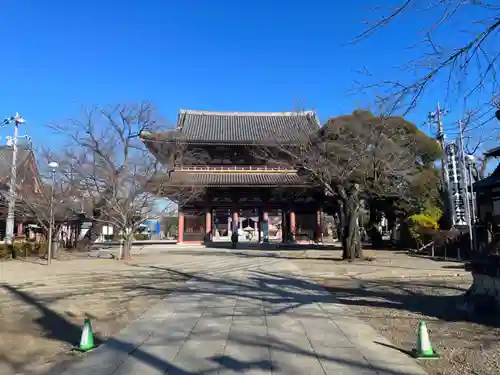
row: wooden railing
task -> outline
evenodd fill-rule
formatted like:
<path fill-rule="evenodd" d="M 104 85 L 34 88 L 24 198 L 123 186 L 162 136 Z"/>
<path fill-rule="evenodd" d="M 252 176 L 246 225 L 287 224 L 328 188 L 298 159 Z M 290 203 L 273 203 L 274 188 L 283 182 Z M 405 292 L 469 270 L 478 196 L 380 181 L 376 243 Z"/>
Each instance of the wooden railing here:
<path fill-rule="evenodd" d="M 254 172 L 286 172 L 290 173 L 295 172 L 298 170 L 288 167 L 270 167 L 263 165 L 234 166 L 230 165 L 226 166 L 222 165 L 210 165 L 206 166 L 175 166 L 173 170 L 180 171 L 188 171 L 211 172 L 229 172 L 233 171 Z"/>

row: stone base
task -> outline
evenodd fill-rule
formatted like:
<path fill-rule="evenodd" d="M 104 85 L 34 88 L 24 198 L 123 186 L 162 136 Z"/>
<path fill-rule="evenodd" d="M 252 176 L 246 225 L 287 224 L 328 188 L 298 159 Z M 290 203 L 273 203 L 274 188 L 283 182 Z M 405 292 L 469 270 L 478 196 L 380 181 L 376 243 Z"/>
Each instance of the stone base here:
<path fill-rule="evenodd" d="M 496 316 L 500 311 L 500 277 L 481 273 L 473 272 L 473 283 L 464 296 L 464 301 L 463 305 L 459 306 L 460 309 L 470 315 L 474 314 L 475 315 Z"/>

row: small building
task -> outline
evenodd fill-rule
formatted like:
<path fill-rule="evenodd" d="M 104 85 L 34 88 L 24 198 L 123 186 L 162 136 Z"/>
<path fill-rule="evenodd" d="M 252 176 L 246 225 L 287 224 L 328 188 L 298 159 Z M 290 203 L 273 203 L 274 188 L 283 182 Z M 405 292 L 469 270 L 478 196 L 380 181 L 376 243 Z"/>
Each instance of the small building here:
<path fill-rule="evenodd" d="M 16 159 L 16 189 L 17 198 L 15 203 L 14 220 L 14 239 L 19 240 L 34 240 L 41 241 L 45 239 L 49 216 L 49 203 L 51 188 L 42 181 L 38 169 L 35 156 L 30 144 L 26 143 L 18 143 Z M 6 222 L 8 213 L 10 182 L 13 152 L 12 144 L 0 146 L 0 241 L 4 241 L 6 233 Z M 60 233 L 54 233 L 54 238 L 63 240 L 66 246 L 70 247 L 75 245 L 77 238 L 76 232 L 81 220 L 80 216 L 71 211 L 66 204 L 60 206 L 56 200 L 54 204 L 54 219 L 56 227 L 60 227 Z"/>
<path fill-rule="evenodd" d="M 476 192 L 477 199 L 478 217 L 480 221 L 485 222 L 490 219 L 500 225 L 500 163 L 490 176 L 479 181 L 474 184 L 474 188 Z M 500 157 L 500 146 L 484 153 L 484 158 Z"/>
<path fill-rule="evenodd" d="M 141 137 L 150 151 L 169 168 L 169 172 L 161 183 L 177 189 L 199 188 L 199 194 L 194 195 L 190 200 L 178 201 L 178 242 L 229 241 L 233 232 L 237 232 L 240 240 L 250 242 L 320 241 L 322 236 L 321 214 L 324 202 L 324 191 L 298 172 L 298 166 L 286 161 L 265 160 L 258 151 L 264 148 L 278 147 L 283 144 L 299 145 L 307 135 L 320 130 L 319 120 L 314 111 L 292 112 L 224 112 L 180 110 L 175 130 L 162 133 L 142 133 Z M 191 153 L 191 157 L 184 158 L 173 155 L 179 144 L 183 146 L 184 150 Z M 167 198 L 176 200 L 175 194 L 170 193 Z"/>
<path fill-rule="evenodd" d="M 474 189 L 476 193 L 476 202 L 478 223 L 476 227 L 477 244 L 480 250 L 489 249 L 490 252 L 493 247 L 498 248 L 500 245 L 500 163 L 490 176 L 474 183 Z M 484 153 L 484 158 L 500 157 L 500 146 Z"/>
<path fill-rule="evenodd" d="M 18 144 L 16 162 L 16 167 L 17 173 L 16 178 L 18 186 L 25 185 L 32 187 L 34 193 L 41 192 L 42 187 L 37 168 L 34 154 L 29 145 L 20 143 L 22 144 Z M 12 163 L 13 153 L 13 149 L 11 145 L 0 146 L 0 241 L 5 240 L 6 223 L 8 208 L 9 193 Z M 33 228 L 37 227 L 35 218 L 31 217 L 23 207 L 23 201 L 18 199 L 16 202 L 14 236 L 23 236 Z"/>

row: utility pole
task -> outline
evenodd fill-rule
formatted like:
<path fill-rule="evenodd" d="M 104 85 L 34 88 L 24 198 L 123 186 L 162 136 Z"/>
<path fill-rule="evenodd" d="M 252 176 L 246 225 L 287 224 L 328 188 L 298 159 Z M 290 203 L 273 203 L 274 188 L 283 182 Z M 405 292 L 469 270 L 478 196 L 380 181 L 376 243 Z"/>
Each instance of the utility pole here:
<path fill-rule="evenodd" d="M 450 220 L 453 226 L 455 223 L 453 212 L 453 202 L 449 187 L 449 173 L 447 163 L 446 151 L 445 142 L 445 136 L 443 126 L 442 117 L 446 114 L 446 110 L 440 108 L 440 105 L 438 101 L 435 112 L 430 112 L 428 117 L 430 121 L 436 124 L 438 128 L 436 138 L 440 145 L 442 150 L 441 161 L 441 168 L 443 183 L 443 187 L 445 191 L 445 194 L 448 200 L 448 208 L 446 214 Z"/>
<path fill-rule="evenodd" d="M 471 194 L 471 205 L 472 223 L 472 227 L 474 232 L 473 245 L 473 249 L 475 252 L 478 247 L 477 242 L 477 238 L 475 230 L 476 230 L 476 222 L 477 218 L 476 213 L 476 200 L 474 188 L 474 182 L 472 170 L 475 163 L 475 157 L 472 155 L 466 155 L 466 157 L 468 164 L 469 179 L 469 183 Z"/>
<path fill-rule="evenodd" d="M 53 240 L 54 218 L 54 197 L 55 177 L 56 171 L 59 166 L 58 162 L 52 162 L 48 164 L 51 169 L 52 177 L 51 193 L 50 197 L 49 220 L 48 244 L 47 259 L 47 264 L 50 265 L 52 260 L 53 252 L 53 248 L 52 244 Z"/>
<path fill-rule="evenodd" d="M 469 198 L 467 178 L 468 176 L 466 165 L 466 159 L 464 146 L 463 135 L 463 120 L 458 120 L 459 134 L 460 159 L 461 163 L 461 178 L 463 195 L 466 201 L 464 203 L 467 223 L 469 230 L 470 243 L 471 251 L 473 251 L 474 245 L 473 233 L 472 226 L 472 219 L 470 203 Z M 459 257 L 460 260 L 460 254 Z"/>
<path fill-rule="evenodd" d="M 12 141 L 12 150 L 11 173 L 9 187 L 9 192 L 8 211 L 6 223 L 6 243 L 10 248 L 13 244 L 14 230 L 15 212 L 17 181 L 17 142 L 19 130 L 19 125 L 25 122 L 25 120 L 17 112 L 16 115 L 6 120 L 9 123 L 13 121 L 15 125 L 14 130 L 14 135 Z"/>

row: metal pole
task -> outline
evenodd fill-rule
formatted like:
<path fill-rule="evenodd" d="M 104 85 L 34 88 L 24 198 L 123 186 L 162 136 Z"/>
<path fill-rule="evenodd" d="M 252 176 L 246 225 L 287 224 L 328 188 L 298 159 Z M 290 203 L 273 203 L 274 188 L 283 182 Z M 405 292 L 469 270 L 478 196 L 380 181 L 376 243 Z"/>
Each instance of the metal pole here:
<path fill-rule="evenodd" d="M 477 241 L 477 237 L 475 232 L 477 228 L 476 226 L 477 222 L 476 211 L 476 199 L 474 190 L 474 186 L 472 170 L 474 160 L 472 157 L 469 161 L 469 180 L 471 195 L 471 207 L 473 223 L 473 226 L 472 226 L 474 234 L 473 243 L 473 248 L 475 252 L 478 248 Z"/>
<path fill-rule="evenodd" d="M 458 122 L 459 129 L 460 151 L 461 171 L 461 175 L 462 188 L 465 192 L 465 197 L 466 201 L 464 205 L 466 212 L 466 218 L 469 229 L 470 239 L 470 247 L 472 252 L 474 245 L 472 226 L 472 219 L 470 211 L 470 204 L 468 194 L 467 174 L 465 152 L 464 153 L 463 130 L 463 123 L 460 119 Z"/>
<path fill-rule="evenodd" d="M 53 204 L 54 196 L 55 174 L 55 169 L 52 169 L 52 183 L 50 199 L 50 204 L 49 221 L 48 242 L 47 264 L 49 265 L 51 264 L 52 252 L 52 243 L 53 221 Z"/>
<path fill-rule="evenodd" d="M 471 194 L 471 207 L 472 217 L 474 224 L 476 221 L 476 213 L 475 211 L 476 209 L 475 204 L 476 206 L 475 197 L 474 186 L 472 170 L 472 161 L 470 161 L 468 170 L 469 172 L 469 183 Z"/>
<path fill-rule="evenodd" d="M 9 247 L 13 245 L 15 213 L 16 198 L 17 172 L 17 142 L 19 127 L 20 122 L 21 124 L 20 118 L 16 115 L 15 122 L 14 133 L 12 147 L 12 154 L 11 173 L 9 187 L 9 193 L 8 212 L 6 222 L 6 242 Z"/>

